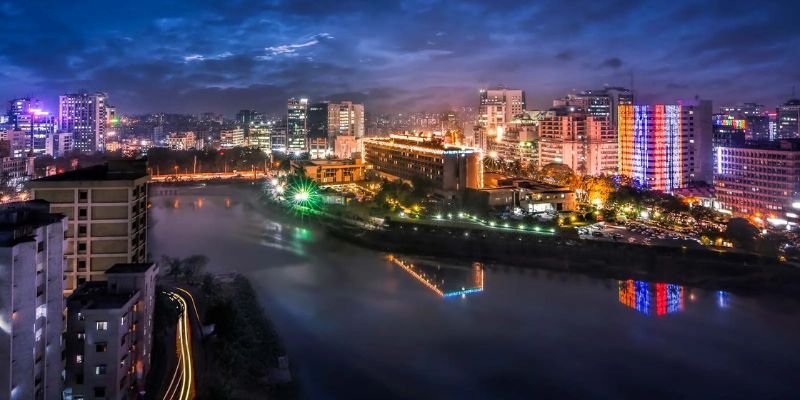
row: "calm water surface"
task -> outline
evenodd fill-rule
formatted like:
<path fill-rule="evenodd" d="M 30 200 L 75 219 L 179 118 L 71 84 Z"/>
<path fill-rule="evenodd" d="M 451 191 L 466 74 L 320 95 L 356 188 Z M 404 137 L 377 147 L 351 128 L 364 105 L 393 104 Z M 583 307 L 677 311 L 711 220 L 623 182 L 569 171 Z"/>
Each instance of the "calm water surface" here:
<path fill-rule="evenodd" d="M 210 258 L 210 272 L 241 272 L 251 280 L 266 311 L 283 338 L 305 397 L 314 399 L 355 398 L 477 399 L 582 398 L 800 398 L 800 307 L 797 303 L 739 297 L 721 292 L 710 292 L 666 284 L 603 280 L 533 270 L 475 264 L 449 265 L 434 260 L 388 259 L 385 254 L 341 243 L 311 228 L 285 219 L 280 212 L 260 207 L 251 189 L 230 187 L 182 188 L 172 193 L 153 187 L 149 250 L 154 257 L 205 254 Z"/>

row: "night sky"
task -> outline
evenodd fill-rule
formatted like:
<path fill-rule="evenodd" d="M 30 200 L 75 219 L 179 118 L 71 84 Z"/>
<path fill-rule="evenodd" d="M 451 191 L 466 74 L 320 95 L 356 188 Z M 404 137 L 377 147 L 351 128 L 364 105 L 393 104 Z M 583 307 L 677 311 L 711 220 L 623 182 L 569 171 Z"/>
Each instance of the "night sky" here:
<path fill-rule="evenodd" d="M 526 89 L 530 108 L 549 106 L 551 99 L 574 89 L 598 88 L 605 84 L 630 86 L 632 71 L 636 92 L 643 101 L 672 101 L 697 95 L 719 103 L 757 101 L 773 106 L 790 98 L 792 85 L 800 86 L 800 1 L 641 1 L 616 0 L 526 1 L 486 0 L 437 1 L 405 0 L 395 2 L 343 0 L 332 1 L 170 0 L 106 1 L 92 0 L 0 1 L 0 99 L 27 96 L 39 97 L 52 107 L 58 94 L 82 89 L 107 91 L 121 114 L 155 111 L 188 112 L 216 111 L 231 115 L 241 108 L 278 112 L 288 97 L 363 101 L 369 111 L 440 110 L 459 105 L 476 105 L 479 87 L 499 84 Z"/>

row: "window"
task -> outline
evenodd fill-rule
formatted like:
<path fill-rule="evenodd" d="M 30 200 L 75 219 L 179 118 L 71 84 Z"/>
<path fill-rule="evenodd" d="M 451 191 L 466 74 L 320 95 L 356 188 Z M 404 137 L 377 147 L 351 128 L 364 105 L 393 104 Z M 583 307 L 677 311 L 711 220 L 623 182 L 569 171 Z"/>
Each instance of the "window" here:
<path fill-rule="evenodd" d="M 81 332 L 82 333 L 77 333 L 77 339 L 80 340 L 85 340 L 85 333 Z"/>
<path fill-rule="evenodd" d="M 77 246 L 79 252 L 82 251 L 86 251 L 86 247 L 87 249 L 86 243 L 78 243 Z"/>
<path fill-rule="evenodd" d="M 79 321 L 83 321 L 85 320 L 85 316 L 82 313 L 78 312 L 77 317 L 78 315 L 78 319 Z"/>
<path fill-rule="evenodd" d="M 79 260 L 78 259 L 77 264 L 78 271 L 85 271 L 87 267 L 86 262 L 87 264 L 86 260 Z"/>
<path fill-rule="evenodd" d="M 88 212 L 86 208 L 79 208 L 78 213 L 79 218 L 86 218 L 88 214 Z"/>
<path fill-rule="evenodd" d="M 97 321 L 96 324 L 96 329 L 99 331 L 105 331 L 108 329 L 108 325 L 107 321 Z"/>
<path fill-rule="evenodd" d="M 88 199 L 88 191 L 86 190 L 80 190 L 78 194 L 79 201 L 87 201 Z"/>
<path fill-rule="evenodd" d="M 37 243 L 37 252 L 41 252 L 44 251 L 45 247 L 45 242 L 43 241 L 41 241 Z"/>
<path fill-rule="evenodd" d="M 106 352 L 107 348 L 107 344 L 105 343 L 98 343 L 95 345 L 96 351 L 96 352 L 100 353 L 102 352 Z"/>
<path fill-rule="evenodd" d="M 106 373 L 106 365 L 104 364 L 99 364 L 101 365 L 97 365 L 95 369 L 95 374 L 98 375 L 105 375 Z"/>
<path fill-rule="evenodd" d="M 94 396 L 97 397 L 105 397 L 106 393 L 105 387 L 94 387 Z"/>
<path fill-rule="evenodd" d="M 80 373 L 76 375 L 76 384 L 83 384 L 83 375 L 84 374 Z"/>
<path fill-rule="evenodd" d="M 79 225 L 78 228 L 78 234 L 83 235 L 87 234 L 87 226 L 85 225 Z"/>
<path fill-rule="evenodd" d="M 81 356 L 80 354 L 76 356 L 76 363 L 78 364 L 82 364 L 83 359 L 82 354 Z"/>

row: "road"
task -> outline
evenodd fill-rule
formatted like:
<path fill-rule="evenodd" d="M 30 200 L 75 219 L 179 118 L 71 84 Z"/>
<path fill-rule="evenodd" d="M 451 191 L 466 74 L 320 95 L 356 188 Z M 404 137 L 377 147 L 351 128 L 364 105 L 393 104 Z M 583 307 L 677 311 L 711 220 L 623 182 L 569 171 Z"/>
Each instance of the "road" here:
<path fill-rule="evenodd" d="M 176 342 L 177 363 L 168 387 L 164 396 L 164 400 L 190 400 L 195 398 L 195 367 L 193 358 L 192 343 L 192 331 L 190 321 L 190 316 L 187 298 L 191 301 L 197 321 L 199 321 L 199 316 L 195 305 L 194 300 L 189 292 L 180 288 L 176 288 L 175 290 L 167 293 L 168 296 L 179 304 L 181 310 L 177 324 L 176 331 Z"/>

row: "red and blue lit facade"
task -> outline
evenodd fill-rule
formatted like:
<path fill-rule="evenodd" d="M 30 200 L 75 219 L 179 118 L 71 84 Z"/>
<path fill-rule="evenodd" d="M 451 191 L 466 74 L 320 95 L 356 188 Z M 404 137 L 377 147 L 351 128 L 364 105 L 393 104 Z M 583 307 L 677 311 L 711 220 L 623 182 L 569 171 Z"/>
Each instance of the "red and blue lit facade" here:
<path fill-rule="evenodd" d="M 682 105 L 620 105 L 618 109 L 618 129 L 620 173 L 631 177 L 642 186 L 654 190 L 669 192 L 684 185 L 684 147 L 682 123 Z"/>
<path fill-rule="evenodd" d="M 619 302 L 646 315 L 652 315 L 661 316 L 682 311 L 684 304 L 684 290 L 682 286 L 678 285 L 662 283 L 652 283 L 630 280 L 625 281 L 619 281 Z"/>

